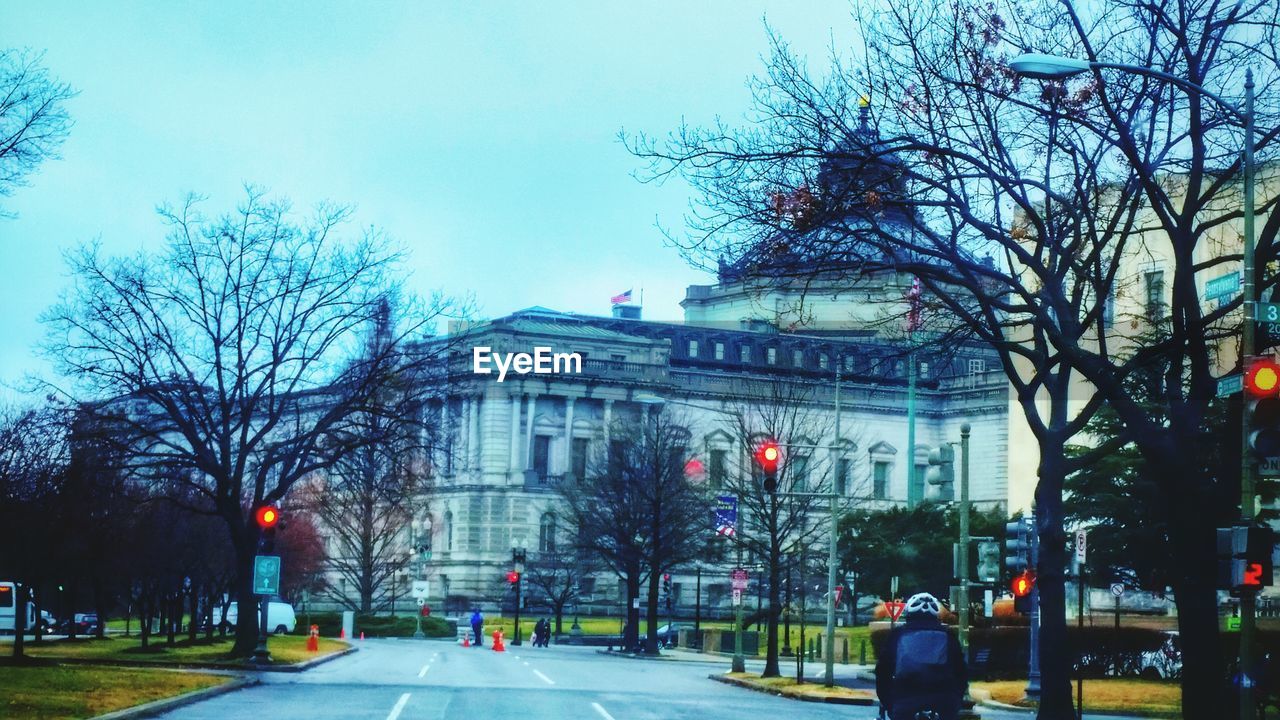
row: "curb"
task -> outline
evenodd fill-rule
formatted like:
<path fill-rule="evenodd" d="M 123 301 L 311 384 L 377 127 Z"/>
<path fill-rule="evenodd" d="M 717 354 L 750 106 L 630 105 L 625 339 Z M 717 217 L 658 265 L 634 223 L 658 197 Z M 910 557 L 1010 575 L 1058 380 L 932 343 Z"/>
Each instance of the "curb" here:
<path fill-rule="evenodd" d="M 259 684 L 259 679 L 242 677 L 228 683 L 150 702 L 140 705 L 96 716 L 90 720 L 129 720 L 154 716 L 171 710 Z"/>
<path fill-rule="evenodd" d="M 641 653 L 629 653 L 605 650 L 597 650 L 596 653 L 604 656 L 635 660 L 669 662 L 685 663 L 724 664 L 724 658 L 692 659 L 687 659 L 660 655 L 656 656 L 648 655 Z"/>
<path fill-rule="evenodd" d="M 304 672 L 314 667 L 340 658 L 358 651 L 359 647 L 355 645 L 351 645 L 346 649 L 297 664 L 276 666 L 270 665 L 263 666 L 249 665 L 246 669 L 263 672 L 276 672 L 297 673 Z"/>
<path fill-rule="evenodd" d="M 825 697 L 816 697 L 793 695 L 778 690 L 758 686 L 748 681 L 719 675 L 709 675 L 708 678 L 715 681 L 753 691 L 799 701 L 829 704 L 868 706 L 877 706 L 879 701 L 869 698 L 839 697 L 835 696 Z"/>

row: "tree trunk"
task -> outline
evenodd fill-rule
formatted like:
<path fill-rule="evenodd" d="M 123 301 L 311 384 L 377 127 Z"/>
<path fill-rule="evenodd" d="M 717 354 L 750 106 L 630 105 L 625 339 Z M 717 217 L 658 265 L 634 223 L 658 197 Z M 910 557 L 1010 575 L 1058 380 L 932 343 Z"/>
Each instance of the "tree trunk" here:
<path fill-rule="evenodd" d="M 761 677 L 776 677 L 780 675 L 778 648 L 778 615 L 775 611 L 779 606 L 779 581 L 781 573 L 780 561 L 781 555 L 776 543 L 771 543 L 768 560 L 768 580 L 769 584 L 766 626 L 767 630 L 766 662 Z"/>
<path fill-rule="evenodd" d="M 1174 586 L 1178 610 L 1179 632 L 1183 659 L 1182 682 L 1183 717 L 1192 720 L 1228 717 L 1238 705 L 1234 693 L 1229 692 L 1220 644 L 1217 613 L 1215 516 L 1210 510 L 1214 505 L 1209 489 L 1199 490 L 1205 483 L 1195 478 L 1187 478 L 1175 484 L 1168 494 L 1171 516 L 1169 525 L 1173 551 L 1180 560 Z M 1192 468 L 1166 466 L 1157 469 L 1168 477 L 1185 476 L 1196 471 Z"/>
<path fill-rule="evenodd" d="M 258 622 L 258 607 L 253 593 L 252 580 L 254 557 L 253 543 L 242 540 L 236 543 L 235 551 L 236 572 L 234 582 L 234 594 L 237 599 L 236 637 L 230 654 L 235 657 L 249 657 L 257 644 L 259 631 Z"/>
<path fill-rule="evenodd" d="M 1038 720 L 1074 720 L 1075 715 L 1071 681 L 1071 660 L 1068 649 L 1066 620 L 1065 569 L 1068 559 L 1063 515 L 1062 490 L 1065 473 L 1063 445 L 1047 435 L 1041 442 L 1041 456 L 1036 494 L 1036 528 L 1039 544 L 1039 561 L 1036 570 L 1040 609 L 1039 657 L 1042 689 L 1037 716 Z"/>
<path fill-rule="evenodd" d="M 558 637 L 562 632 L 562 622 L 564 603 L 562 602 L 555 605 L 554 609 L 555 627 L 555 633 Z"/>
<path fill-rule="evenodd" d="M 140 647 L 145 650 L 149 645 L 151 625 L 151 604 L 148 598 L 149 593 L 145 590 L 139 594 L 138 603 L 139 610 L 138 614 L 140 627 Z"/>
<path fill-rule="evenodd" d="M 659 610 L 658 612 L 661 575 L 656 566 L 651 566 L 647 588 L 646 607 L 647 631 L 645 643 L 645 654 L 654 655 L 659 654 L 658 638 Z"/>

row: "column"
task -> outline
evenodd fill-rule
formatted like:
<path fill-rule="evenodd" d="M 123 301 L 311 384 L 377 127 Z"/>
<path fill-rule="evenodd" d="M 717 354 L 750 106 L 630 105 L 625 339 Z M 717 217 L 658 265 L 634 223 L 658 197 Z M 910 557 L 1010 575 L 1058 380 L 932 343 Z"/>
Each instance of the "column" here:
<path fill-rule="evenodd" d="M 472 399 L 471 428 L 472 445 L 470 447 L 470 453 L 472 468 L 482 468 L 482 448 L 483 442 L 482 438 L 481 415 L 483 400 L 483 395 L 477 395 Z"/>
<path fill-rule="evenodd" d="M 611 444 L 610 436 L 611 430 L 613 399 L 604 399 L 603 419 L 605 450 L 606 454 L 608 452 Z"/>
<path fill-rule="evenodd" d="M 522 395 L 518 393 L 511 393 L 511 418 L 509 438 L 510 448 L 510 461 L 509 468 L 512 473 L 519 471 L 520 428 L 520 423 L 522 403 Z"/>
<path fill-rule="evenodd" d="M 470 469 L 471 447 L 471 397 L 463 396 L 461 401 L 460 434 L 460 440 L 457 455 L 459 466 L 456 471 L 460 474 L 465 473 Z"/>
<path fill-rule="evenodd" d="M 536 404 L 536 394 L 530 392 L 526 397 L 526 403 L 527 413 L 525 433 L 525 445 L 526 451 L 525 470 L 532 470 L 533 448 L 533 427 Z"/>
<path fill-rule="evenodd" d="M 564 462 L 563 469 L 566 474 L 572 472 L 573 419 L 574 420 L 575 397 L 565 397 L 565 441 Z"/>

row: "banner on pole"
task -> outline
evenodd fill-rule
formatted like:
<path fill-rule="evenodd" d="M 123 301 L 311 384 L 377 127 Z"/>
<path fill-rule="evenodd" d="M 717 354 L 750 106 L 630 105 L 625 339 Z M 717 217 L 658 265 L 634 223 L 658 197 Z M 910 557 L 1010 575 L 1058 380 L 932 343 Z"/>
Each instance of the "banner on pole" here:
<path fill-rule="evenodd" d="M 715 511 L 715 531 L 718 536 L 733 537 L 736 533 L 738 499 L 734 496 L 718 496 Z"/>

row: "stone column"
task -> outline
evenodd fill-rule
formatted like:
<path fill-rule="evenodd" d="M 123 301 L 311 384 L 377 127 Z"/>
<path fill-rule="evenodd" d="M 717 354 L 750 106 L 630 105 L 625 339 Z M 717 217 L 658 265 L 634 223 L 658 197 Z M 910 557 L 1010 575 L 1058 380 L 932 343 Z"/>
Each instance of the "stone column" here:
<path fill-rule="evenodd" d="M 471 424 L 471 432 L 472 444 L 470 450 L 471 466 L 478 469 L 482 467 L 482 450 L 483 442 L 482 437 L 481 414 L 483 399 L 482 395 L 477 395 L 472 399 Z"/>
<path fill-rule="evenodd" d="M 603 410 L 603 434 L 605 446 L 605 453 L 609 452 L 609 448 L 611 444 L 610 436 L 611 430 L 613 399 L 605 399 Z"/>
<path fill-rule="evenodd" d="M 528 393 L 526 404 L 528 414 L 526 419 L 525 438 L 526 457 L 525 462 L 525 470 L 532 470 L 533 448 L 533 428 L 537 397 L 535 393 Z"/>
<path fill-rule="evenodd" d="M 520 422 L 522 403 L 522 395 L 518 393 L 511 393 L 511 418 L 509 438 L 510 448 L 510 458 L 509 469 L 513 474 L 521 469 L 519 465 L 520 435 Z"/>
<path fill-rule="evenodd" d="M 470 468 L 472 440 L 471 433 L 472 429 L 471 418 L 472 409 L 470 396 L 463 396 L 461 400 L 460 429 L 460 441 L 458 451 L 456 455 L 459 465 L 457 473 L 466 473 Z"/>
<path fill-rule="evenodd" d="M 563 471 L 568 475 L 572 470 L 573 423 L 574 417 L 575 397 L 565 397 L 565 441 L 564 462 Z"/>

